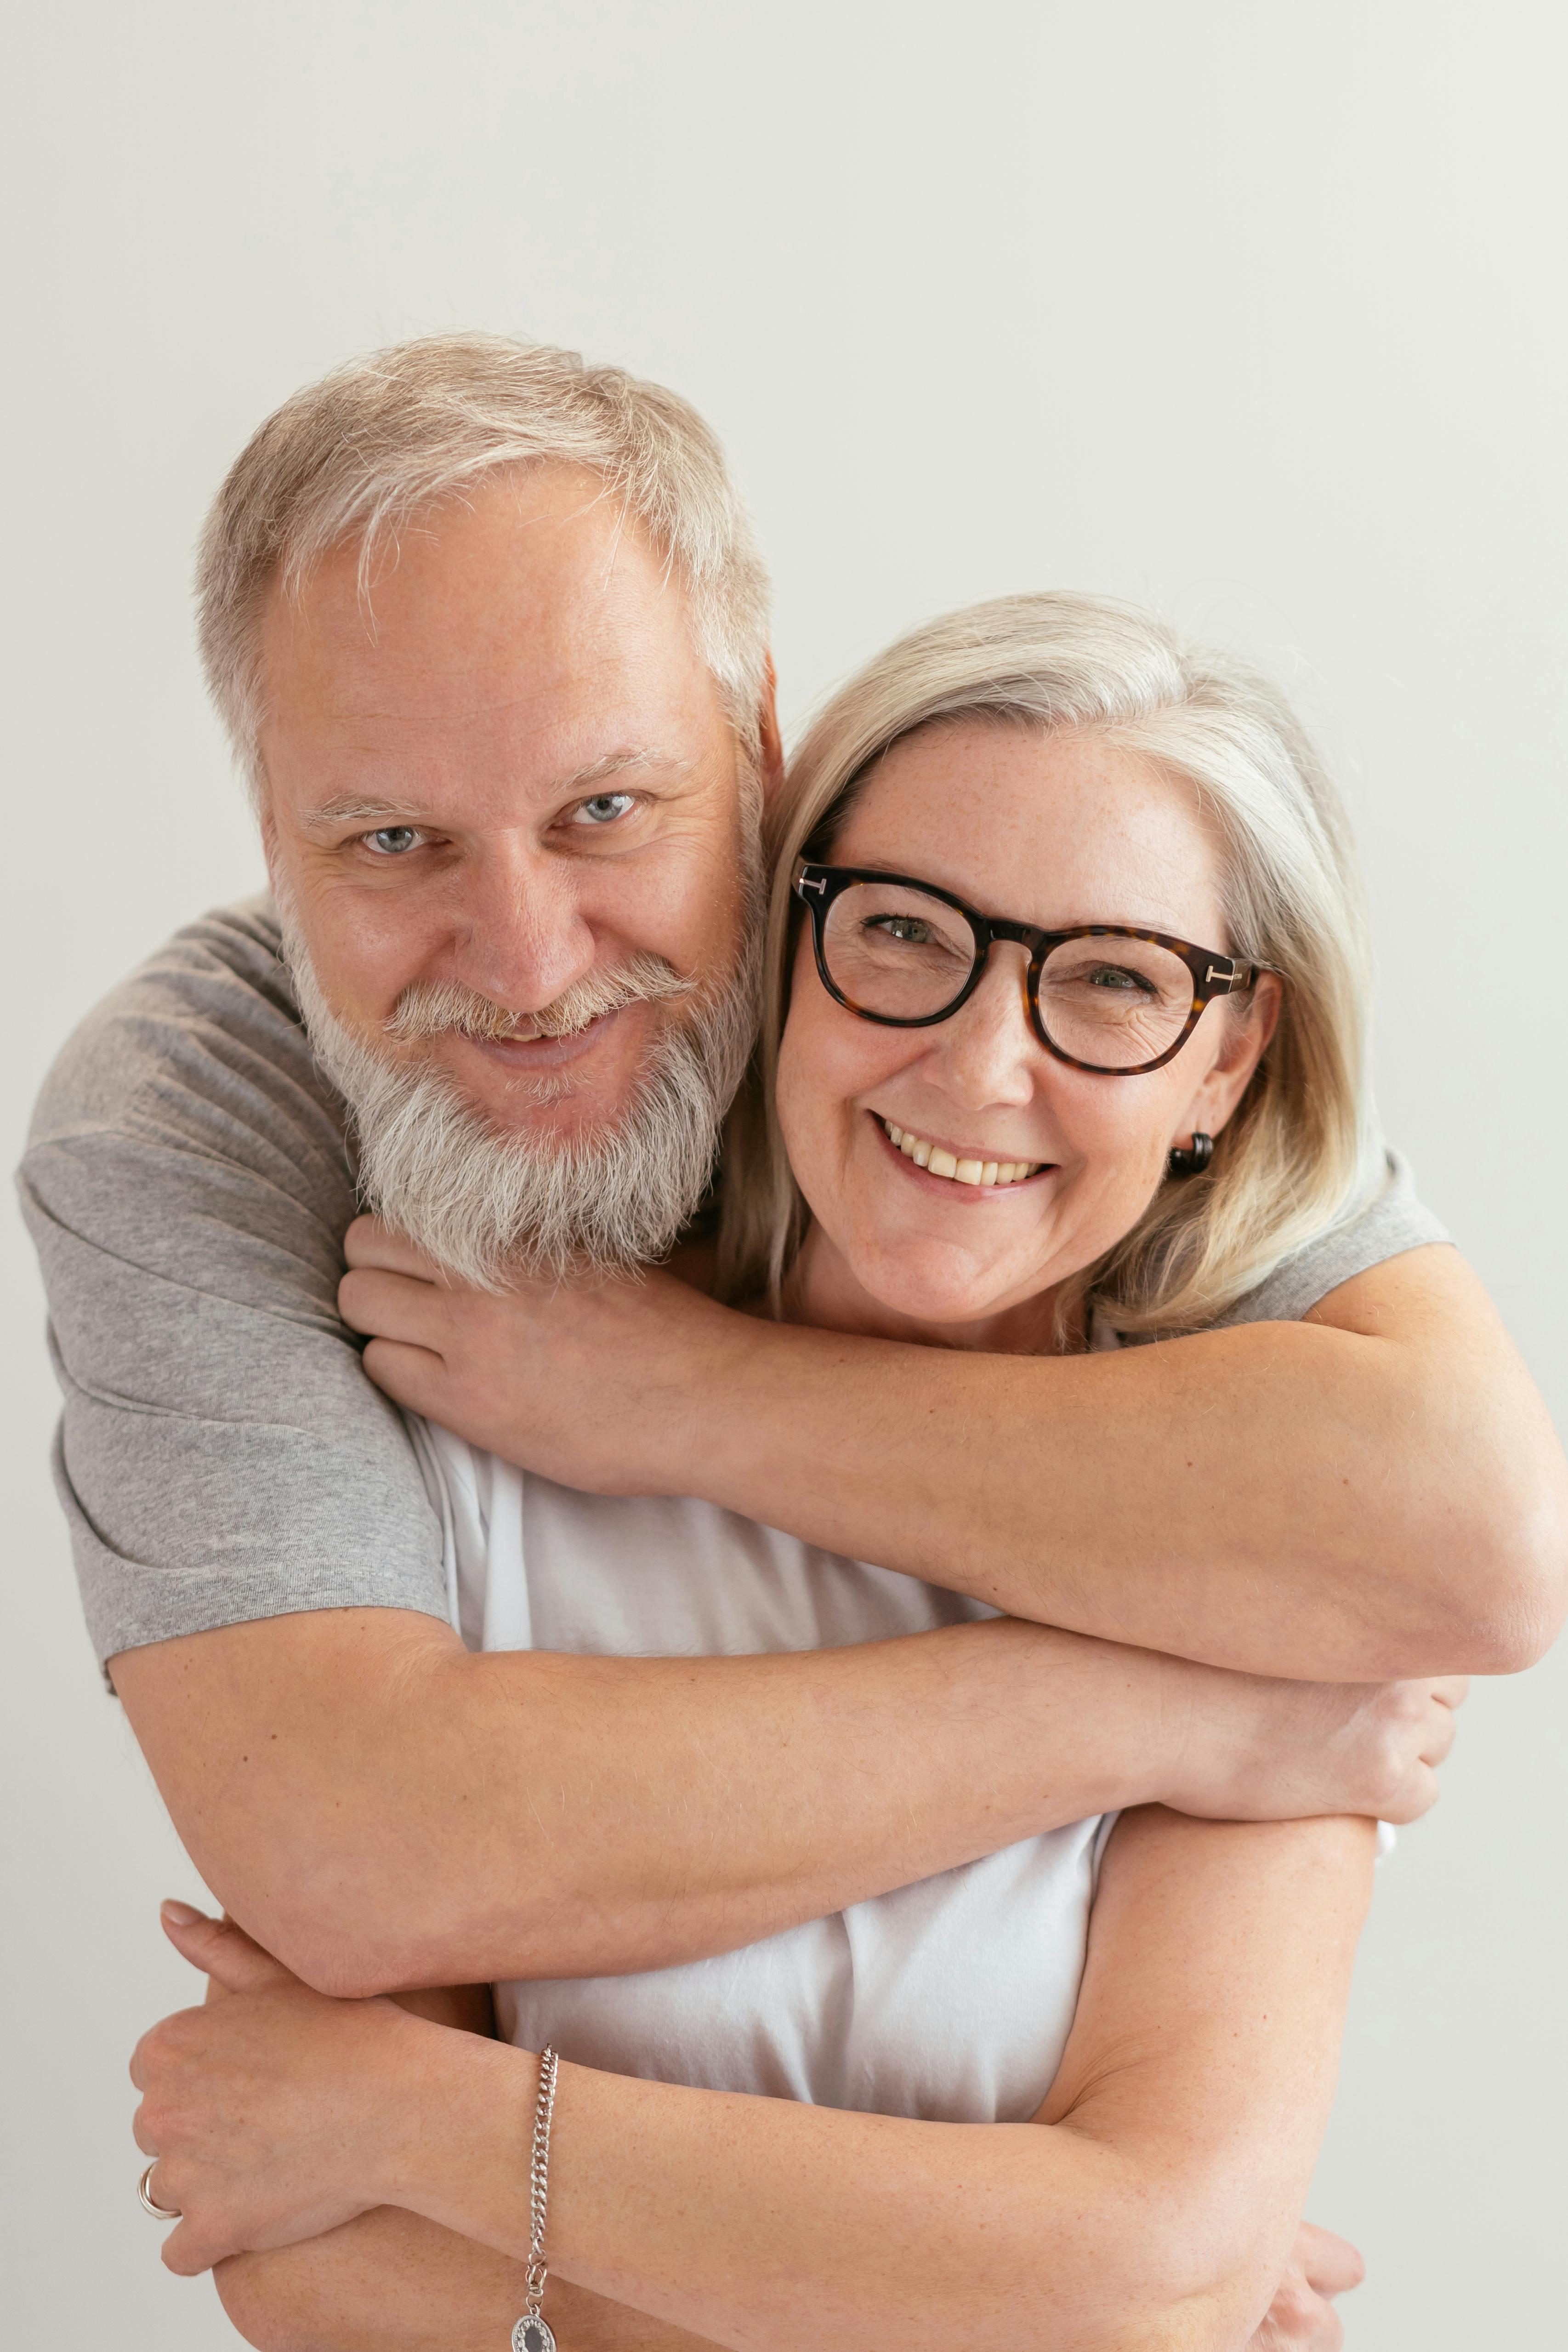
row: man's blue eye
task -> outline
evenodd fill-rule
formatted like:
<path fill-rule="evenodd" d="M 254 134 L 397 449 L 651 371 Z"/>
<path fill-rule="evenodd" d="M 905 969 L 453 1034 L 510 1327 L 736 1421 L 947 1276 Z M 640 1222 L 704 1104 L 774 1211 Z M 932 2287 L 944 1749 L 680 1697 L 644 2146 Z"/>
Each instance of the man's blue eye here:
<path fill-rule="evenodd" d="M 415 828 L 406 825 L 394 825 L 378 829 L 365 837 L 379 854 L 392 856 L 402 855 L 416 845 L 420 837 Z"/>
<path fill-rule="evenodd" d="M 634 796 L 629 793 L 607 793 L 595 796 L 580 804 L 575 814 L 576 818 L 591 825 L 601 825 L 612 822 L 622 815 L 634 805 Z"/>

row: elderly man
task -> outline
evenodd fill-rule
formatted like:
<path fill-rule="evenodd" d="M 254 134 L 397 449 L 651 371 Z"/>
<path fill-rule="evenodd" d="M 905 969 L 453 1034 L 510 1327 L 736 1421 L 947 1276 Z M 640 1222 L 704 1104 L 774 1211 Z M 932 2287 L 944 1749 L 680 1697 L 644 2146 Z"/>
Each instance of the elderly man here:
<path fill-rule="evenodd" d="M 273 894 L 182 931 L 78 1031 L 45 1090 L 22 1183 L 47 1274 L 65 1412 L 57 1465 L 91 1632 L 190 1853 L 235 1918 L 319 1988 L 350 1994 L 507 1977 L 616 1973 L 727 1949 L 1095 1811 L 1155 1798 L 1197 1811 L 1417 1811 L 1429 1799 L 1420 1727 L 1397 1694 L 1257 1680 L 1514 1669 L 1545 1646 L 1561 1606 L 1560 1459 L 1531 1388 L 1453 1251 L 1398 1192 L 1291 1262 L 1199 1349 L 1141 1349 L 1094 1362 L 968 1360 L 742 1321 L 673 1284 L 667 1362 L 617 1391 L 572 1347 L 570 1318 L 606 1312 L 601 1293 L 537 1301 L 551 1334 L 529 1459 L 559 1478 L 607 1485 L 657 1459 L 661 1412 L 710 1416 L 716 1498 L 842 1552 L 940 1580 L 943 1558 L 1035 1563 L 1033 1615 L 814 1655 L 664 1661 L 466 1652 L 453 1629 L 437 1525 L 402 1419 L 367 1375 L 338 1303 L 344 1232 L 367 1199 L 387 1223 L 354 1226 L 344 1308 L 407 1263 L 400 1233 L 469 1284 L 657 1261 L 694 1225 L 750 1036 L 761 801 L 779 773 L 762 572 L 712 436 L 670 394 L 555 352 L 455 337 L 407 345 L 308 387 L 260 428 L 219 495 L 202 552 L 202 634 L 211 684 L 255 792 Z M 1116 1433 L 1135 1412 L 1147 1438 L 1134 1478 Z M 1259 1465 L 1239 1509 L 1237 1460 Z"/>

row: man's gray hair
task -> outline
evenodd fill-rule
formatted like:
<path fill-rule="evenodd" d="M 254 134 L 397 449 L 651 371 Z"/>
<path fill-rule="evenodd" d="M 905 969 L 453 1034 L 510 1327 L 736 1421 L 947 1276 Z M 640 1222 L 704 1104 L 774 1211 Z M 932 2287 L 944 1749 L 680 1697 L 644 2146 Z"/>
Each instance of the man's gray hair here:
<path fill-rule="evenodd" d="M 415 339 L 348 362 L 292 395 L 256 431 L 225 478 L 204 526 L 198 561 L 199 643 L 209 688 L 253 792 L 260 789 L 257 742 L 265 697 L 259 650 L 264 607 L 275 585 L 295 594 L 313 565 L 335 547 L 358 542 L 361 591 L 367 591 L 377 554 L 419 509 L 462 494 L 498 468 L 553 461 L 591 469 L 684 583 L 699 646 L 742 744 L 755 759 L 768 663 L 768 584 L 751 524 L 715 436 L 689 404 L 667 389 L 610 367 L 589 367 L 576 352 L 495 335 L 460 333 Z"/>

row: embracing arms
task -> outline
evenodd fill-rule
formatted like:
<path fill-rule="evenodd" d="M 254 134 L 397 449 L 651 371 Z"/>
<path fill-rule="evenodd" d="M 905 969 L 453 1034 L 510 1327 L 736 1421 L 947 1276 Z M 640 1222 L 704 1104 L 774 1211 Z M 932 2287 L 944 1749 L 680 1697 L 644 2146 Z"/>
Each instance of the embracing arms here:
<path fill-rule="evenodd" d="M 667 1276 L 565 1292 L 533 1284 L 501 1300 L 445 1287 L 402 1239 L 366 1218 L 350 1229 L 342 1311 L 371 1339 L 365 1367 L 399 1401 L 491 1450 L 570 1485 L 609 1493 L 694 1492 L 814 1543 L 970 1593 L 1009 1613 L 1255 1673 L 1344 1681 L 1522 1668 L 1550 1645 L 1568 1608 L 1568 1468 L 1538 1392 L 1476 1277 L 1451 1247 L 1414 1248 L 1342 1284 L 1301 1321 L 1243 1324 L 1161 1345 L 1066 1358 L 980 1356 L 768 1323 L 725 1308 Z"/>
<path fill-rule="evenodd" d="M 272 1619 L 131 1650 L 111 1662 L 114 1681 L 189 1853 L 235 1919 L 319 1990 L 357 1994 L 472 1979 L 622 1973 L 725 1951 L 1092 1813 L 1157 1800 L 1205 1815 L 1258 1818 L 1353 1810 L 1407 1820 L 1430 1803 L 1462 1684 L 1352 1686 L 1270 1683 L 1005 1619 L 820 1653 L 707 1659 L 596 1659 L 534 1653 L 469 1654 L 448 1628 L 412 1612 L 355 1609 Z"/>
<path fill-rule="evenodd" d="M 1033 2124 L 985 2126 L 915 2123 L 683 2089 L 563 2066 L 551 2168 L 550 2234 L 555 2272 L 577 2285 L 714 2342 L 764 2352 L 810 2338 L 831 2352 L 965 2343 L 1002 2352 L 1236 2347 L 1252 2332 L 1285 2265 L 1332 2091 L 1352 1956 L 1370 1880 L 1371 1828 L 1343 1822 L 1249 1827 L 1197 1823 L 1155 1811 L 1124 1821 L 1108 1851 L 1077 2019 L 1056 2084 Z M 171 2268 L 193 2272 L 243 2248 L 281 2245 L 380 2204 L 395 2204 L 515 2259 L 528 2248 L 527 2147 L 537 2067 L 528 2054 L 424 2024 L 383 2003 L 339 2004 L 285 1983 L 164 2022 L 138 2051 L 139 2143 L 160 2158 L 153 2191 L 187 2216 L 165 2250 Z"/>

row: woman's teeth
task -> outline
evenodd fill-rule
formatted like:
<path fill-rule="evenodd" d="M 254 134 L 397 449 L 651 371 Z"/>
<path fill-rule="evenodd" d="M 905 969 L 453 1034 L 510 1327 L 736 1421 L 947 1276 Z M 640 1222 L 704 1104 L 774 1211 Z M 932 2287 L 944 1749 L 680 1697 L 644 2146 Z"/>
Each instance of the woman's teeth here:
<path fill-rule="evenodd" d="M 885 1119 L 881 1121 L 890 1140 L 917 1165 L 936 1176 L 977 1187 L 1018 1183 L 1035 1174 L 1043 1163 L 1025 1161 L 998 1161 L 958 1157 Z"/>

